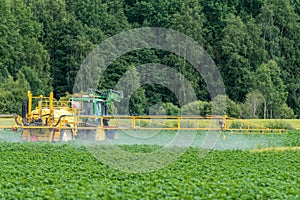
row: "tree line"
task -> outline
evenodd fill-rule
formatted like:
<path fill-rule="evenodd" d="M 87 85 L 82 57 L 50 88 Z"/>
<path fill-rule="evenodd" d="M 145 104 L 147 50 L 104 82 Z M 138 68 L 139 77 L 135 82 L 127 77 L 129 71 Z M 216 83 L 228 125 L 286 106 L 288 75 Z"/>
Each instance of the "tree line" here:
<path fill-rule="evenodd" d="M 191 0 L 86 0 L 0 0 L 0 113 L 20 113 L 22 100 L 26 97 L 27 90 L 31 90 L 35 95 L 46 94 L 53 90 L 57 99 L 71 93 L 76 75 L 81 63 L 91 50 L 106 39 L 125 30 L 141 27 L 161 27 L 174 29 L 191 37 L 206 49 L 215 62 L 222 76 L 226 89 L 227 114 L 237 117 L 251 118 L 255 117 L 268 118 L 300 117 L 300 22 L 300 2 L 296 0 L 210 0 L 206 1 Z M 137 77 L 133 84 L 139 84 L 139 73 L 133 67 L 148 63 L 160 63 L 173 68 L 182 74 L 191 84 L 199 101 L 190 103 L 183 108 L 192 112 L 193 105 L 200 109 L 203 114 L 208 114 L 212 103 L 205 82 L 201 76 L 190 64 L 180 57 L 165 51 L 154 49 L 143 49 L 134 51 L 122 56 L 110 65 L 98 84 L 98 88 L 113 88 L 120 78 L 130 69 L 133 76 Z M 135 114 L 145 114 L 151 112 L 155 106 L 162 105 L 154 112 L 159 113 L 178 114 L 179 103 L 174 94 L 166 88 L 157 84 L 147 84 L 140 88 L 129 97 L 125 90 L 125 98 L 130 98 L 130 113 Z M 182 87 L 180 91 L 184 93 L 186 88 Z"/>

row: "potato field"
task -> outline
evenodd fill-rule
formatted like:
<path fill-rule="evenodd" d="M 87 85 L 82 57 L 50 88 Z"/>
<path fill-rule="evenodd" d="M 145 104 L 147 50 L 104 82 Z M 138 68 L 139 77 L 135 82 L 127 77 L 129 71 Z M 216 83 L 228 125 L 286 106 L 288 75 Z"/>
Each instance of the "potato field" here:
<path fill-rule="evenodd" d="M 248 135 L 247 141 L 254 141 L 258 145 L 243 149 L 238 147 L 230 148 L 225 143 L 235 140 L 241 140 L 241 135 L 228 135 L 228 139 L 219 141 L 215 148 L 203 157 L 199 156 L 202 150 L 193 144 L 174 162 L 158 170 L 141 173 L 132 173 L 116 170 L 102 163 L 92 155 L 85 146 L 77 142 L 61 143 L 45 143 L 41 142 L 31 143 L 13 142 L 5 140 L 3 131 L 0 146 L 0 199 L 300 199 L 300 150 L 292 150 L 292 147 L 300 146 L 300 133 L 295 131 L 282 135 L 271 135 L 267 137 L 256 135 Z M 145 154 L 155 151 L 162 146 L 155 144 L 115 144 L 126 152 L 137 152 Z M 257 153 L 251 150 L 266 147 L 287 146 L 286 150 L 282 151 L 278 150 L 264 151 Z M 259 139 L 263 139 L 268 142 L 260 144 Z M 107 148 L 101 144 L 99 148 Z M 175 146 L 169 148 L 181 148 Z"/>

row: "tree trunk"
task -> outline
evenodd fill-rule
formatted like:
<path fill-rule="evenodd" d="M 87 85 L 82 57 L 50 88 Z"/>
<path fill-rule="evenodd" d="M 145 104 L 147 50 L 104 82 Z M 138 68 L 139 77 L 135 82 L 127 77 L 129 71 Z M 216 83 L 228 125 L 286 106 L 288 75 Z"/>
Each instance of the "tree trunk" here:
<path fill-rule="evenodd" d="M 266 119 L 267 109 L 267 104 L 265 99 L 264 101 L 264 119 Z"/>
<path fill-rule="evenodd" d="M 273 116 L 273 108 L 271 106 L 270 113 L 270 117 L 272 120 Z"/>

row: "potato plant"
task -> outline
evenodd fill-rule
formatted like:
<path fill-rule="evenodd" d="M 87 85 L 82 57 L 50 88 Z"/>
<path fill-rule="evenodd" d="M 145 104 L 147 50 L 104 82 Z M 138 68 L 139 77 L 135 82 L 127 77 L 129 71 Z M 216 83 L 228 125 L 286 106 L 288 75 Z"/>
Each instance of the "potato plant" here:
<path fill-rule="evenodd" d="M 204 158 L 199 158 L 200 148 L 190 148 L 175 162 L 157 171 L 146 173 L 127 173 L 115 170 L 101 163 L 84 147 L 77 144 L 25 143 L 12 143 L 0 142 L 0 199 L 300 199 L 300 186 L 300 167 L 299 163 L 300 157 L 300 151 L 268 152 L 258 153 L 236 150 L 212 151 Z M 154 145 L 122 145 L 123 150 L 145 153 L 154 151 L 160 146 Z"/>

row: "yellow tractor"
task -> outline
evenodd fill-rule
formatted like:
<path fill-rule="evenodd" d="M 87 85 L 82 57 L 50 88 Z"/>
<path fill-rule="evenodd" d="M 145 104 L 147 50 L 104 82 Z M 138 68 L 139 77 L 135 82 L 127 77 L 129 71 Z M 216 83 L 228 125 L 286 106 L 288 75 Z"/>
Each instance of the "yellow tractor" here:
<path fill-rule="evenodd" d="M 94 140 L 115 139 L 117 135 L 114 130 L 108 129 L 108 120 L 101 117 L 107 115 L 111 100 L 119 101 L 123 96 L 122 92 L 111 90 L 101 91 L 90 89 L 88 94 L 78 95 L 72 98 L 68 101 L 55 101 L 54 99 L 53 92 L 51 92 L 49 97 L 39 96 L 32 96 L 32 92 L 28 91 L 27 99 L 24 100 L 22 106 L 22 115 L 15 118 L 16 127 L 22 129 L 22 140 L 27 141 L 47 141 L 52 142 L 73 140 L 77 137 L 84 139 Z"/>

